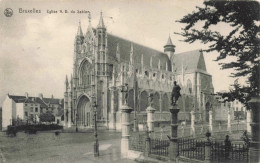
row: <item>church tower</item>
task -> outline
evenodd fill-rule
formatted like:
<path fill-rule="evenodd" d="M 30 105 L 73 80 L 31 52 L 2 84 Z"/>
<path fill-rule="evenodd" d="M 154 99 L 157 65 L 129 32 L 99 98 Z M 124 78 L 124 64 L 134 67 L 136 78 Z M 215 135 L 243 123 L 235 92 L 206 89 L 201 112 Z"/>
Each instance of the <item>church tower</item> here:
<path fill-rule="evenodd" d="M 100 120 L 106 123 L 107 125 L 108 117 L 108 113 L 107 115 L 108 107 L 108 101 L 109 73 L 108 66 L 107 45 L 107 33 L 103 18 L 103 15 L 101 11 L 101 13 L 99 23 L 97 26 L 96 31 L 96 36 L 97 46 L 95 59 L 96 75 L 96 95 L 96 99 L 99 103 L 98 102 L 97 110 L 98 114 L 97 115 L 98 120 Z"/>
<path fill-rule="evenodd" d="M 173 45 L 170 35 L 168 39 L 168 40 L 165 46 L 164 47 L 164 51 L 167 55 L 169 58 L 170 60 L 173 55 L 175 51 L 175 45 Z"/>

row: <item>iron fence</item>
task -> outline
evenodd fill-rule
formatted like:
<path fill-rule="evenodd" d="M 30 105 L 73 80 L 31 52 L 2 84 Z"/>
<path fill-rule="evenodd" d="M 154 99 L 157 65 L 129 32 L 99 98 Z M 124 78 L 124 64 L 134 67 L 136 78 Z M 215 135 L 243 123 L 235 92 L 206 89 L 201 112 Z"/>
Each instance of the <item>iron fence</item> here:
<path fill-rule="evenodd" d="M 182 138 L 183 139 L 178 139 L 178 155 L 181 156 L 186 157 L 191 159 L 204 160 L 205 160 L 205 142 L 201 140 L 192 139 Z"/>
<path fill-rule="evenodd" d="M 166 156 L 167 158 L 168 154 L 168 149 L 170 144 L 169 140 L 153 139 L 151 139 L 151 147 L 150 145 L 151 149 L 150 147 L 151 151 L 151 155 L 152 154 L 160 156 Z"/>
<path fill-rule="evenodd" d="M 129 143 L 129 149 L 132 150 L 141 152 L 145 152 L 145 136 L 140 134 L 138 134 L 130 136 L 129 141 L 130 145 Z"/>
<path fill-rule="evenodd" d="M 212 142 L 211 147 L 211 159 L 212 161 L 223 162 L 248 162 L 248 148 L 245 147 L 247 146 L 240 144 L 233 144 L 229 147 L 230 146 L 224 146 L 226 145 L 222 142 Z"/>

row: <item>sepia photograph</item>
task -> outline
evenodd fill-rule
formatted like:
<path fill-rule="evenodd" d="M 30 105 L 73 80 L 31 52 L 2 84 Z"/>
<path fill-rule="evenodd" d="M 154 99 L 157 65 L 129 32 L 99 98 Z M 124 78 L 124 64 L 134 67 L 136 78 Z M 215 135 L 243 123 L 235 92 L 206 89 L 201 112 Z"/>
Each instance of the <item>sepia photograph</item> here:
<path fill-rule="evenodd" d="M 155 163 L 190 163 L 196 162 L 215 163 L 219 162 L 236 163 L 260 163 L 260 157 L 260 27 L 260 1 L 255 0 L 111 0 L 0 0 L 0 163 L 69 163 L 73 162 L 86 163 L 136 163 L 140 162 Z"/>

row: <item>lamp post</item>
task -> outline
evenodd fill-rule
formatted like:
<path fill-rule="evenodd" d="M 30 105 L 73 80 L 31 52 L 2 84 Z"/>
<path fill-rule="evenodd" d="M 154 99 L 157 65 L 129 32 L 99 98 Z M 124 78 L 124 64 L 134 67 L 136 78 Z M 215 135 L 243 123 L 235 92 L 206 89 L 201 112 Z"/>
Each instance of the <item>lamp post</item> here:
<path fill-rule="evenodd" d="M 96 104 L 96 100 L 93 105 L 93 109 L 94 115 L 93 119 L 94 123 L 94 135 L 95 139 L 94 144 L 94 157 L 98 157 L 99 155 L 99 146 L 98 139 L 97 128 L 96 113 L 97 113 L 96 108 L 98 105 Z"/>
<path fill-rule="evenodd" d="M 78 113 L 76 113 L 76 132 L 78 132 L 78 124 L 77 126 L 78 122 L 77 124 L 78 120 Z"/>

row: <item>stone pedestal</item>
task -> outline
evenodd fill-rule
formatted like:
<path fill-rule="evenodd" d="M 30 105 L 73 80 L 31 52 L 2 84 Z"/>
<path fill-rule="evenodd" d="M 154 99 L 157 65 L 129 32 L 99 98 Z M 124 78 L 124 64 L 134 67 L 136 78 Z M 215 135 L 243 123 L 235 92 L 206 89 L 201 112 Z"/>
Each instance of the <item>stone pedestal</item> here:
<path fill-rule="evenodd" d="M 230 134 L 231 132 L 231 113 L 229 109 L 227 119 L 227 130 Z"/>
<path fill-rule="evenodd" d="M 251 110 L 247 110 L 246 122 L 247 124 L 247 130 L 248 134 L 252 135 L 251 134 L 251 130 L 252 132 L 251 128 L 251 124 L 250 126 L 251 120 Z"/>
<path fill-rule="evenodd" d="M 123 157 L 127 157 L 127 155 L 129 147 L 130 128 L 130 114 L 133 109 L 128 106 L 124 105 L 121 108 L 121 126 L 122 130 L 121 147 L 121 156 Z"/>
<path fill-rule="evenodd" d="M 191 130 L 190 135 L 194 137 L 195 137 L 195 113 L 192 109 L 191 114 Z"/>
<path fill-rule="evenodd" d="M 253 97 L 249 102 L 250 108 L 252 113 L 251 116 L 251 121 L 252 141 L 250 142 L 249 155 L 249 162 L 251 163 L 255 162 L 259 162 L 260 160 L 260 97 Z"/>
<path fill-rule="evenodd" d="M 147 114 L 147 120 L 148 132 L 150 133 L 154 131 L 154 113 L 156 110 L 150 106 L 148 106 L 146 110 Z"/>
<path fill-rule="evenodd" d="M 177 105 L 173 105 L 171 109 L 169 109 L 171 113 L 171 135 L 170 139 L 169 154 L 170 160 L 174 162 L 175 161 L 177 161 L 178 151 L 178 137 L 177 133 L 178 127 L 178 113 L 180 109 L 177 108 Z"/>
<path fill-rule="evenodd" d="M 209 111 L 209 129 L 210 133 L 213 133 L 213 123 L 212 125 L 213 119 L 213 114 L 212 116 L 213 112 L 211 111 Z"/>
<path fill-rule="evenodd" d="M 203 162 L 207 163 L 211 162 L 210 161 L 211 152 L 210 154 L 211 151 L 211 142 L 209 141 L 205 143 L 205 161 Z"/>

